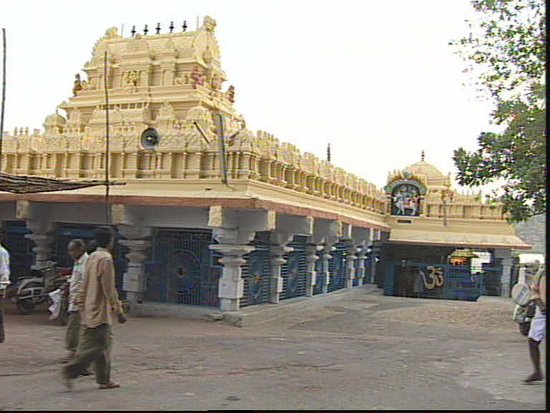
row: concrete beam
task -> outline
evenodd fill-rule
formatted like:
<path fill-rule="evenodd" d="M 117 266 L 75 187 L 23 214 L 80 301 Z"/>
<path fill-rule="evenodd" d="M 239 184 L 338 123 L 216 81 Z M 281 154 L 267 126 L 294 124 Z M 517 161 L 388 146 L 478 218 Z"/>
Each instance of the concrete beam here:
<path fill-rule="evenodd" d="M 210 206 L 208 214 L 208 226 L 214 228 L 241 229 L 247 231 L 253 231 L 257 232 L 264 231 L 270 231 L 276 228 L 276 214 L 274 211 L 260 210 L 244 210 L 224 208 L 220 206 Z"/>
<path fill-rule="evenodd" d="M 290 233 L 296 235 L 312 236 L 313 232 L 314 220 L 312 217 L 296 216 L 285 214 L 277 214 L 276 219 L 276 230 L 282 232 Z"/>
<path fill-rule="evenodd" d="M 331 245 L 335 244 L 338 240 L 342 238 L 343 232 L 343 223 L 339 221 L 320 219 L 315 219 L 314 222 L 313 229 L 312 242 L 319 245 L 323 243 Z"/>

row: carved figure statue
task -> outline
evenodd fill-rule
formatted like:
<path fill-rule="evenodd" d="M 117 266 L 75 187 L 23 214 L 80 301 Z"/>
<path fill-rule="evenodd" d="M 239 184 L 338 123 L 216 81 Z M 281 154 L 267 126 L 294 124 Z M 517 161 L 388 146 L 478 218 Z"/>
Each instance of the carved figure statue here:
<path fill-rule="evenodd" d="M 225 93 L 226 98 L 232 103 L 234 103 L 235 99 L 235 87 L 232 85 L 230 85 L 228 89 Z"/>
<path fill-rule="evenodd" d="M 190 76 L 193 81 L 193 86 L 195 89 L 198 85 L 203 86 L 205 82 L 206 78 L 206 76 L 199 71 L 198 67 L 195 66 Z"/>
<path fill-rule="evenodd" d="M 174 84 L 176 85 L 180 85 L 187 84 L 188 82 L 188 77 L 187 73 L 186 75 L 181 74 L 183 75 L 177 76 L 179 77 L 174 78 Z"/>
<path fill-rule="evenodd" d="M 203 28 L 208 32 L 214 33 L 216 26 L 216 20 L 209 16 L 205 16 L 203 22 Z"/>
<path fill-rule="evenodd" d="M 132 88 L 133 91 L 136 91 L 139 81 L 139 72 L 135 70 L 130 70 L 125 73 L 123 77 L 123 84 Z"/>
<path fill-rule="evenodd" d="M 114 39 L 122 37 L 118 34 L 118 28 L 116 27 L 112 27 L 108 29 L 107 29 L 104 36 L 105 39 Z"/>
<path fill-rule="evenodd" d="M 83 89 L 83 85 L 80 76 L 81 75 L 77 73 L 75 76 L 75 79 L 73 89 L 73 96 L 76 96 L 79 91 Z"/>
<path fill-rule="evenodd" d="M 212 76 L 211 84 L 211 88 L 216 91 L 220 89 L 221 87 L 221 78 L 219 74 L 215 73 Z"/>

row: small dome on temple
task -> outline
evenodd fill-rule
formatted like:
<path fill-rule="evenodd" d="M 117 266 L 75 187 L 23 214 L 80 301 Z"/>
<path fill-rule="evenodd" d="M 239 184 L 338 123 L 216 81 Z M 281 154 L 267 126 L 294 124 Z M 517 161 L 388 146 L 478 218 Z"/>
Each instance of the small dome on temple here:
<path fill-rule="evenodd" d="M 438 169 L 434 166 L 424 160 L 424 150 L 422 153 L 421 160 L 402 169 L 404 173 L 405 172 L 424 178 L 428 186 L 439 186 L 447 184 L 449 181 L 449 177 L 445 175 Z"/>
<path fill-rule="evenodd" d="M 43 125 L 46 133 L 62 133 L 67 121 L 65 118 L 57 113 L 52 114 L 46 117 Z"/>
<path fill-rule="evenodd" d="M 434 166 L 426 161 L 420 161 L 415 163 L 404 168 L 403 171 L 411 173 L 415 175 L 420 175 L 425 176 L 429 181 L 431 177 L 439 179 L 441 178 L 445 178 L 445 175 Z"/>
<path fill-rule="evenodd" d="M 67 120 L 62 116 L 56 113 L 55 113 L 46 117 L 44 122 L 44 126 L 63 126 L 66 124 Z"/>

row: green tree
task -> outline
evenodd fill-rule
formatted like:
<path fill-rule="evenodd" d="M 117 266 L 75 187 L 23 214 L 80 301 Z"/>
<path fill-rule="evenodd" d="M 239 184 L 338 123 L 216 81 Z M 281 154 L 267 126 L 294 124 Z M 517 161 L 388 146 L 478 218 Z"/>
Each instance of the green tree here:
<path fill-rule="evenodd" d="M 496 104 L 496 109 L 492 114 L 492 121 L 501 128 L 504 132 L 482 132 L 478 138 L 479 148 L 474 151 L 468 151 L 461 147 L 454 152 L 454 161 L 459 171 L 458 180 L 460 184 L 471 186 L 483 185 L 501 179 L 507 180 L 500 193 L 493 192 L 491 198 L 502 202 L 504 210 L 508 212 L 512 221 L 519 222 L 546 211 L 545 60 L 545 4 L 543 0 L 471 0 L 472 4 L 480 20 L 469 22 L 470 32 L 468 36 L 450 43 L 470 65 L 470 71 L 478 73 L 478 84 L 487 90 Z"/>

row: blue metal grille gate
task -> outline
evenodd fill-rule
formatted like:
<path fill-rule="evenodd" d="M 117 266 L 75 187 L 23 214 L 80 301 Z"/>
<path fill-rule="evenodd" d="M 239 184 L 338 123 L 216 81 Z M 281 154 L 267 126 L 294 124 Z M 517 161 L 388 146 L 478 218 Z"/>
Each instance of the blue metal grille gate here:
<path fill-rule="evenodd" d="M 69 223 L 57 223 L 55 234 L 55 239 L 52 258 L 59 266 L 69 267 L 73 265 L 73 261 L 68 254 L 67 248 L 69 243 L 72 239 L 81 239 L 87 243 L 94 238 L 94 231 L 97 225 Z M 129 249 L 116 241 L 123 237 L 117 232 L 115 232 L 115 244 L 112 252 L 116 278 L 116 285 L 120 298 L 125 299 L 125 293 L 122 288 L 123 286 L 123 275 L 126 270 L 128 261 L 125 255 L 129 253 Z"/>
<path fill-rule="evenodd" d="M 484 266 L 481 271 L 482 289 L 482 295 L 495 296 L 500 296 L 502 289 L 501 279 L 502 273 L 502 267 L 492 267 L 494 268 Z"/>
<path fill-rule="evenodd" d="M 304 296 L 306 292 L 307 265 L 306 256 L 306 246 L 307 236 L 294 236 L 293 241 L 287 245 L 295 250 L 285 255 L 285 258 L 287 262 L 282 265 L 281 272 L 283 280 L 283 291 L 280 298 L 284 299 L 301 296 Z"/>
<path fill-rule="evenodd" d="M 170 303 L 212 306 L 219 307 L 218 288 L 221 268 L 217 266 L 212 266 L 212 252 L 209 247 L 212 242 L 212 231 L 201 229 L 157 229 L 153 235 L 152 260 L 145 264 L 147 284 L 145 295 L 146 300 Z"/>
<path fill-rule="evenodd" d="M 27 234 L 31 233 L 24 221 L 5 221 L 3 227 L 5 235 L 4 243 L 10 255 L 10 278 L 13 280 L 25 275 L 30 275 L 32 265 L 34 261 L 34 254 L 32 250 L 34 242 L 24 237 Z"/>
<path fill-rule="evenodd" d="M 270 243 L 270 232 L 258 232 L 252 244 L 256 249 L 243 257 L 247 261 L 242 267 L 242 275 L 244 287 L 243 296 L 240 301 L 240 307 L 245 307 L 251 305 L 269 302 L 270 290 L 270 278 L 271 272 L 270 253 L 269 249 Z"/>
<path fill-rule="evenodd" d="M 340 241 L 333 247 L 337 248 L 329 254 L 333 257 L 329 261 L 329 271 L 331 275 L 327 291 L 331 292 L 345 287 L 346 275 L 347 270 L 346 267 L 346 260 L 348 244 L 346 241 Z"/>

